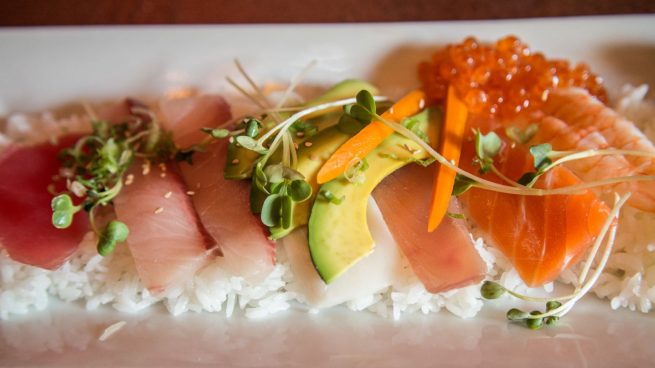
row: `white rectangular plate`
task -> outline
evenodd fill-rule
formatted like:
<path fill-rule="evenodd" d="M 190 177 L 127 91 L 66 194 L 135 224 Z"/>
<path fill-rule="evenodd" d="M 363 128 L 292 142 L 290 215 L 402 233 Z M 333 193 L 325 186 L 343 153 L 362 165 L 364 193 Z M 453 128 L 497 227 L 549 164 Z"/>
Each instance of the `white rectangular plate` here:
<path fill-rule="evenodd" d="M 440 46 L 473 35 L 487 42 L 512 33 L 549 56 L 587 62 L 593 70 L 604 76 L 611 91 L 624 83 L 655 85 L 655 16 L 516 20 L 508 21 L 338 25 L 230 26 L 5 29 L 0 31 L 0 117 L 12 112 L 37 111 L 83 100 L 94 102 L 133 96 L 153 96 L 182 86 L 220 93 L 231 93 L 224 77 L 237 75 L 232 60 L 237 57 L 259 82 L 286 82 L 312 60 L 319 62 L 305 80 L 308 85 L 327 85 L 348 77 L 368 78 L 393 98 L 418 85 L 415 66 Z M 193 365 L 242 366 L 449 366 L 645 366 L 655 363 L 655 321 L 652 314 L 610 310 L 608 302 L 588 297 L 564 319 L 559 327 L 533 331 L 504 321 L 504 309 L 489 303 L 475 319 L 463 320 L 448 314 L 406 316 L 396 323 L 365 312 L 353 313 L 339 308 L 314 315 L 292 310 L 263 320 L 247 320 L 239 316 L 229 319 L 217 314 L 192 314 L 172 318 L 160 309 L 134 315 L 122 314 L 109 309 L 87 312 L 79 305 L 63 305 L 55 301 L 48 310 L 17 317 L 0 323 L 0 366 L 63 366 L 80 365 L 189 366 Z M 126 326 L 104 342 L 97 340 L 107 326 L 124 319 Z"/>

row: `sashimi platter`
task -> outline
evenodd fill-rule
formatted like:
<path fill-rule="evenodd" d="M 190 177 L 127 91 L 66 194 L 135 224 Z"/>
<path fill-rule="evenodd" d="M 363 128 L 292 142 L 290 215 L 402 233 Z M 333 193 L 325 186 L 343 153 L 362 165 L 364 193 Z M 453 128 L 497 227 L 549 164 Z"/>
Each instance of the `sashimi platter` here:
<path fill-rule="evenodd" d="M 602 73 L 610 68 L 574 42 L 539 33 L 556 23 L 539 20 L 535 29 L 502 27 L 479 23 L 485 33 L 457 24 L 391 26 L 390 39 L 384 42 L 384 25 L 312 28 L 281 27 L 266 35 L 265 27 L 235 27 L 232 41 L 230 28 L 95 30 L 82 37 L 74 29 L 54 31 L 51 44 L 39 39 L 39 30 L 1 32 L 5 52 L 26 53 L 0 62 L 0 297 L 0 321 L 9 322 L 47 311 L 53 303 L 73 305 L 88 314 L 111 310 L 122 315 L 166 312 L 171 319 L 190 314 L 249 320 L 273 320 L 292 311 L 318 316 L 336 309 L 398 324 L 415 315 L 473 321 L 488 308 L 502 324 L 534 334 L 563 331 L 581 301 L 596 300 L 610 313 L 650 315 L 655 301 L 655 107 L 647 85 L 652 79 Z M 133 51 L 136 65 L 158 60 L 150 71 L 130 64 Z M 71 92 L 56 93 L 77 73 Z M 118 41 L 132 32 L 136 37 L 125 46 Z M 199 46 L 183 44 L 197 32 Z M 561 24 L 573 30 L 575 21 Z M 47 63 L 51 71 L 36 70 Z"/>

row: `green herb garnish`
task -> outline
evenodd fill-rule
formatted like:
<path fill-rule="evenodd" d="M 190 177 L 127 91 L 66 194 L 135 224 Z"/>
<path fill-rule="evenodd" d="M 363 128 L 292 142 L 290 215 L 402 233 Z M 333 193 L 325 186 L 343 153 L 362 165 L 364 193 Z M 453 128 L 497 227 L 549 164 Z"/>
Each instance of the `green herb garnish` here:
<path fill-rule="evenodd" d="M 109 254 L 115 247 L 116 243 L 125 241 L 129 232 L 126 225 L 119 221 L 112 221 L 101 230 L 96 227 L 95 216 L 95 208 L 110 204 L 123 188 L 125 180 L 124 176 L 136 156 L 153 163 L 161 163 L 172 160 L 191 161 L 192 154 L 202 149 L 198 147 L 192 147 L 185 150 L 177 150 L 169 134 L 161 130 L 155 116 L 140 104 L 133 102 L 131 109 L 132 116 L 126 122 L 115 124 L 105 121 L 92 121 L 92 133 L 79 139 L 74 146 L 61 151 L 59 156 L 65 179 L 68 180 L 70 193 L 62 193 L 53 198 L 51 205 L 53 211 L 52 222 L 55 227 L 62 229 L 69 227 L 72 223 L 74 214 L 82 210 L 88 213 L 90 224 L 98 239 L 98 252 L 103 256 Z M 71 193 L 82 200 L 78 206 L 73 204 Z"/>
<path fill-rule="evenodd" d="M 312 188 L 300 173 L 282 164 L 278 164 L 270 165 L 263 169 L 257 164 L 255 170 L 255 184 L 259 190 L 267 194 L 262 206 L 260 216 L 262 221 L 266 226 L 273 227 L 279 226 L 287 230 L 291 225 L 291 220 L 293 216 L 293 203 L 306 201 L 312 195 Z"/>

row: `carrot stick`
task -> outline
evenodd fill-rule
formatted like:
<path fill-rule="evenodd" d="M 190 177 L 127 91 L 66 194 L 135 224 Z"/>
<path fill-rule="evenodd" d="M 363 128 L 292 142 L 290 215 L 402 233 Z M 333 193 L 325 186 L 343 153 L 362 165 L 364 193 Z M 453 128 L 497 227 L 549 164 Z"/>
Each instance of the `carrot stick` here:
<path fill-rule="evenodd" d="M 376 147 L 386 138 L 392 134 L 394 130 L 379 121 L 373 121 L 337 149 L 320 169 L 317 175 L 317 182 L 320 184 L 327 182 L 343 174 L 352 163 L 362 159 Z M 398 101 L 388 110 L 380 116 L 386 120 L 398 122 L 407 117 L 418 113 L 425 105 L 425 94 L 420 90 L 415 90 L 405 96 Z"/>
<path fill-rule="evenodd" d="M 465 104 L 457 97 L 453 87 L 449 86 L 448 90 L 446 110 L 446 117 L 441 136 L 441 141 L 439 152 L 442 156 L 456 165 L 458 165 L 461 151 L 462 142 L 467 120 L 468 110 Z M 455 180 L 456 172 L 444 165 L 437 164 L 437 169 L 433 187 L 432 202 L 430 208 L 428 224 L 428 231 L 431 232 L 436 229 L 442 220 L 446 213 L 453 188 Z"/>

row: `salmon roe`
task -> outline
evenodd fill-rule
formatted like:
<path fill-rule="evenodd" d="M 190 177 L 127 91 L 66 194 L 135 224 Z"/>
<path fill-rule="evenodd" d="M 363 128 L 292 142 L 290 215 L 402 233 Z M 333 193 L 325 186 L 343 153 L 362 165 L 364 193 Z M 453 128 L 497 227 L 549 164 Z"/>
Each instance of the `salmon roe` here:
<path fill-rule="evenodd" d="M 420 63 L 418 71 L 423 88 L 431 102 L 438 103 L 443 102 L 446 98 L 448 86 L 453 85 L 457 94 L 474 114 L 486 114 L 500 118 L 510 118 L 522 112 L 534 111 L 547 99 L 550 91 L 556 88 L 569 87 L 581 87 L 600 100 L 606 103 L 607 95 L 600 77 L 592 73 L 587 65 L 582 63 L 572 66 L 565 60 L 549 60 L 542 53 L 532 52 L 527 45 L 514 36 L 508 36 L 499 40 L 493 45 L 483 44 L 471 37 L 458 44 L 452 44 L 434 54 L 431 61 Z"/>

